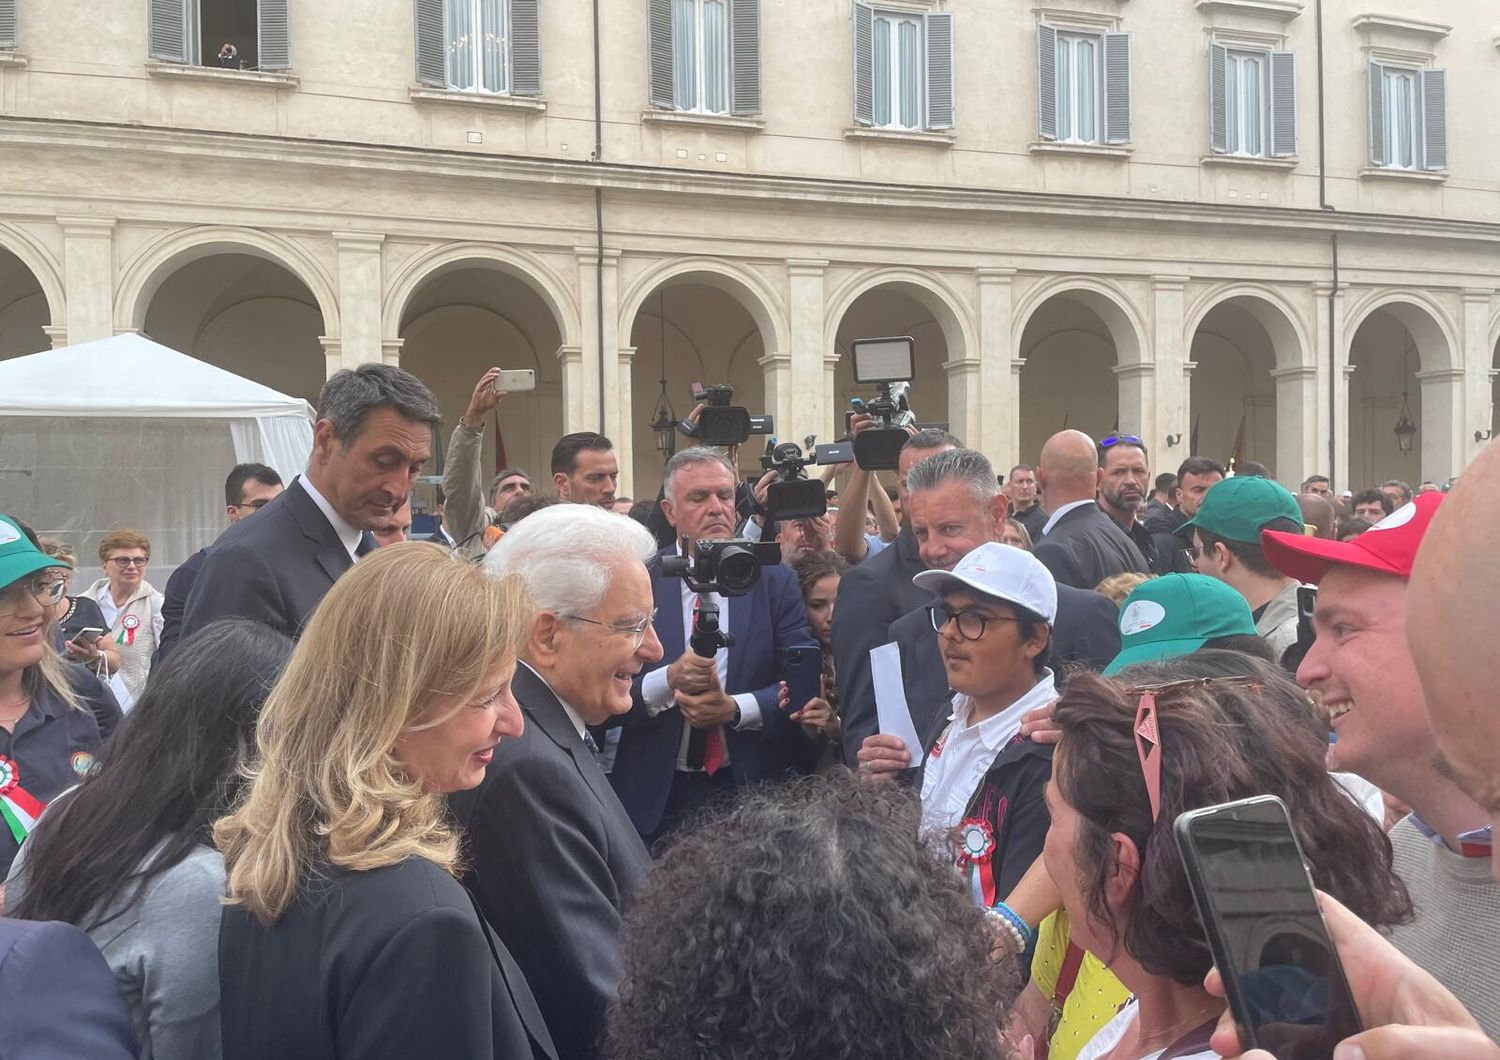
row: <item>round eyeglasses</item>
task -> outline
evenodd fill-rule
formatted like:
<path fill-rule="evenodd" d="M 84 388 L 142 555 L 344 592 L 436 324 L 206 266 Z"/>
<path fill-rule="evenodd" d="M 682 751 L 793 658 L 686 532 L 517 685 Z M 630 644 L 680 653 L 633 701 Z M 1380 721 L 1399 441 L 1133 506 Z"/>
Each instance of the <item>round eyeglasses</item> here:
<path fill-rule="evenodd" d="M 560 617 L 573 621 L 601 626 L 611 633 L 633 637 L 633 649 L 639 649 L 657 614 L 657 609 L 653 608 L 650 613 L 634 624 L 619 624 L 601 621 L 574 614 L 560 614 Z"/>
<path fill-rule="evenodd" d="M 940 604 L 927 607 L 933 630 L 941 632 L 951 621 L 956 623 L 957 632 L 963 640 L 976 641 L 982 638 L 988 622 L 1020 621 L 1016 616 L 988 616 L 972 611 L 953 611 Z"/>
<path fill-rule="evenodd" d="M 43 573 L 18 580 L 0 590 L 0 616 L 10 616 L 19 612 L 25 604 L 26 596 L 31 596 L 41 607 L 50 607 L 60 602 L 64 597 L 67 586 L 67 580 L 53 574 Z"/>

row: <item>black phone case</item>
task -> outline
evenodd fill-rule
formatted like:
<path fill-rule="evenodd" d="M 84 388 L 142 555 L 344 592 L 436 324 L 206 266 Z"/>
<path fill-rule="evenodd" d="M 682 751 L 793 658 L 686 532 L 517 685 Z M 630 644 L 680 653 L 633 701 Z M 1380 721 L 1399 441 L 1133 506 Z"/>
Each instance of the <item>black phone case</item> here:
<path fill-rule="evenodd" d="M 796 645 L 788 648 L 785 678 L 788 689 L 788 712 L 794 712 L 803 708 L 810 699 L 818 697 L 821 691 L 822 657 L 821 648 L 815 645 Z"/>

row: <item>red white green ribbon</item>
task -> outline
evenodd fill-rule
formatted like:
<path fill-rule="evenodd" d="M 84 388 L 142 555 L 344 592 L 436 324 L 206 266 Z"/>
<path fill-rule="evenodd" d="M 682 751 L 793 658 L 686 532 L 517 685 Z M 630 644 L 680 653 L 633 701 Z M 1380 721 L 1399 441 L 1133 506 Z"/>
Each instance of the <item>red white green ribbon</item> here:
<path fill-rule="evenodd" d="M 44 805 L 22 787 L 19 782 L 19 770 L 14 760 L 0 755 L 0 814 L 16 842 L 20 844 L 30 832 L 44 809 Z"/>
<path fill-rule="evenodd" d="M 964 819 L 959 830 L 959 842 L 958 865 L 968 870 L 970 886 L 975 902 L 982 908 L 989 908 L 994 905 L 996 888 L 993 874 L 992 859 L 996 849 L 996 839 L 993 827 L 984 817 Z"/>
<path fill-rule="evenodd" d="M 116 644 L 127 646 L 133 646 L 135 642 L 136 632 L 141 623 L 138 615 L 128 614 L 122 621 L 122 627 L 116 637 Z"/>

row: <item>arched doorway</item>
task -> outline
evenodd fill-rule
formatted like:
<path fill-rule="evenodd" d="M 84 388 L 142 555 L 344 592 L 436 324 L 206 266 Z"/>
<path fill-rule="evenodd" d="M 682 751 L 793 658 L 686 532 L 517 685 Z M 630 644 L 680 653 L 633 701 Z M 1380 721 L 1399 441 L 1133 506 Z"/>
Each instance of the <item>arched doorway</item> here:
<path fill-rule="evenodd" d="M 182 263 L 156 286 L 145 309 L 143 331 L 158 342 L 239 375 L 314 403 L 326 375 L 326 360 L 321 339 L 326 332 L 323 316 L 313 292 L 289 268 L 265 257 L 249 253 L 216 252 Z"/>
<path fill-rule="evenodd" d="M 13 253 L 0 246 L 0 359 L 39 352 L 51 348 L 51 342 L 43 329 L 51 323 L 49 306 L 41 284 L 28 267 Z"/>
<path fill-rule="evenodd" d="M 654 499 L 662 483 L 663 454 L 657 450 L 650 422 L 663 386 L 678 420 L 684 418 L 694 405 L 690 387 L 695 381 L 707 385 L 726 383 L 734 387 L 733 404 L 745 407 L 753 414 L 768 412 L 763 368 L 759 363 L 765 352 L 765 338 L 752 313 L 728 288 L 689 275 L 660 284 L 645 297 L 631 324 L 629 345 L 635 348 L 630 380 L 633 410 L 630 427 L 633 465 L 632 494 L 636 499 Z M 742 474 L 755 473 L 767 438 L 754 435 L 741 449 L 737 463 Z M 693 443 L 679 434 L 675 437 L 678 450 Z"/>
<path fill-rule="evenodd" d="M 1277 363 L 1275 342 L 1259 314 L 1276 311 L 1259 299 L 1236 297 L 1218 303 L 1205 315 L 1192 336 L 1190 359 L 1195 363 L 1190 383 L 1189 455 L 1209 456 L 1227 465 L 1252 460 L 1266 465 L 1274 477 L 1277 473 L 1277 390 L 1272 372 Z"/>
<path fill-rule="evenodd" d="M 1355 330 L 1350 346 L 1348 388 L 1348 480 L 1343 486 L 1356 492 L 1394 477 L 1414 484 L 1424 476 L 1424 448 L 1441 443 L 1433 436 L 1437 425 L 1424 414 L 1424 393 L 1418 374 L 1430 361 L 1447 362 L 1447 349 L 1439 329 L 1425 310 L 1407 303 L 1392 303 L 1371 311 Z M 1402 452 L 1396 428 L 1405 421 L 1415 428 L 1409 452 Z"/>
<path fill-rule="evenodd" d="M 1062 291 L 1047 298 L 1030 315 L 1023 328 L 1019 350 L 1024 363 L 1020 376 L 1020 463 L 1036 464 L 1046 439 L 1061 429 L 1076 428 L 1097 439 L 1116 429 L 1140 430 L 1140 424 L 1120 423 L 1120 392 L 1114 368 L 1123 360 L 1114 329 L 1104 317 L 1109 310 L 1100 296 L 1091 292 Z"/>
<path fill-rule="evenodd" d="M 439 402 L 445 425 L 443 444 L 467 406 L 478 378 L 490 367 L 534 370 L 538 389 L 507 396 L 499 410 L 500 438 L 496 439 L 493 421 L 488 427 L 482 465 L 489 472 L 501 464 L 525 469 L 538 484 L 547 483 L 551 449 L 564 432 L 561 368 L 557 353 L 562 341 L 560 325 L 545 300 L 526 279 L 491 262 L 470 260 L 451 263 L 432 272 L 417 285 L 399 314 L 400 364 L 430 387 Z"/>
<path fill-rule="evenodd" d="M 854 382 L 851 343 L 860 339 L 910 335 L 915 341 L 915 377 L 907 394 L 918 423 L 942 423 L 961 433 L 967 425 L 954 422 L 948 373 L 943 364 L 962 356 L 962 350 L 950 348 L 956 326 L 950 310 L 934 292 L 910 282 L 892 281 L 869 288 L 852 301 L 838 321 L 834 346 L 838 359 L 834 372 L 833 419 L 835 435 L 841 436 L 844 414 L 851 409 L 850 400 L 857 397 L 867 402 L 877 396 L 874 385 Z"/>

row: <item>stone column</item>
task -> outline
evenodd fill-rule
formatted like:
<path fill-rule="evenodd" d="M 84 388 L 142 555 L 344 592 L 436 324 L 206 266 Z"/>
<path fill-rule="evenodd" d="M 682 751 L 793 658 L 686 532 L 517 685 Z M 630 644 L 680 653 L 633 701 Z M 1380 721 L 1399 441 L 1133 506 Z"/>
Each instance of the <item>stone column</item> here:
<path fill-rule="evenodd" d="M 597 249 L 590 247 L 575 247 L 575 254 L 579 269 L 579 287 L 581 314 L 581 345 L 576 363 L 565 360 L 571 371 L 564 371 L 564 405 L 566 420 L 562 433 L 590 430 L 600 431 L 614 440 L 619 421 L 618 413 L 603 397 L 617 376 L 618 368 L 614 354 L 619 348 L 618 296 L 617 267 L 619 251 L 606 249 L 601 274 Z M 599 295 L 602 280 L 602 319 Z M 601 351 L 610 353 L 601 364 Z"/>
<path fill-rule="evenodd" d="M 65 325 L 44 325 L 42 329 L 50 341 L 52 348 L 59 348 L 67 345 L 67 329 Z"/>
<path fill-rule="evenodd" d="M 981 361 L 978 357 L 970 356 L 943 362 L 942 367 L 948 375 L 948 406 L 950 431 L 971 448 L 978 449 L 983 445 L 980 383 Z"/>
<path fill-rule="evenodd" d="M 1464 397 L 1465 393 L 1465 370 L 1462 366 L 1417 372 L 1416 377 L 1421 388 L 1421 420 L 1416 443 L 1420 460 L 1420 477 L 1441 483 L 1461 470 L 1473 448 L 1471 430 L 1465 435 Z"/>
<path fill-rule="evenodd" d="M 382 339 L 380 361 L 385 364 L 399 367 L 401 360 L 401 351 L 404 346 L 404 338 Z"/>
<path fill-rule="evenodd" d="M 381 250 L 384 238 L 380 233 L 337 231 L 333 233 L 337 250 L 339 326 L 339 338 L 343 356 L 350 365 L 384 360 L 381 330 L 383 279 Z M 325 330 L 329 330 L 329 322 L 324 321 Z"/>
<path fill-rule="evenodd" d="M 1315 433 L 1321 444 L 1312 466 L 1331 478 L 1336 493 L 1349 487 L 1349 454 L 1354 441 L 1349 435 L 1349 378 L 1353 371 L 1345 335 L 1344 289 L 1334 292 L 1331 283 L 1315 283 L 1317 334 L 1313 343 L 1317 352 L 1318 404 Z M 1330 460 L 1327 449 L 1330 438 L 1333 444 L 1333 455 Z M 1330 320 L 1332 328 L 1332 352 L 1330 348 Z"/>
<path fill-rule="evenodd" d="M 584 363 L 584 351 L 582 347 L 565 345 L 558 348 L 557 353 L 561 368 L 563 424 L 558 436 L 580 430 L 589 429 L 587 417 L 589 395 L 587 383 L 588 372 Z"/>
<path fill-rule="evenodd" d="M 58 220 L 64 234 L 64 280 L 66 303 L 66 335 L 69 343 L 76 344 L 112 337 L 114 333 L 113 306 L 114 297 L 113 232 L 116 222 L 109 218 L 60 216 Z"/>
<path fill-rule="evenodd" d="M 1493 394 L 1494 350 L 1490 345 L 1489 324 L 1495 291 L 1485 289 L 1467 289 L 1462 292 L 1463 332 L 1465 386 L 1465 411 L 1461 436 L 1463 459 L 1456 470 L 1461 471 L 1487 442 L 1492 422 L 1491 406 Z M 1475 432 L 1480 433 L 1480 440 L 1475 440 Z"/>
<path fill-rule="evenodd" d="M 823 358 L 822 392 L 825 396 L 823 416 L 819 424 L 819 438 L 826 442 L 843 435 L 843 414 L 847 406 L 840 404 L 836 390 L 836 373 L 840 358 L 835 350 L 825 351 Z"/>
<path fill-rule="evenodd" d="M 1019 461 L 1020 440 L 1019 421 L 1019 378 L 1013 364 L 1013 322 L 1012 317 L 1014 268 L 986 268 L 976 269 L 979 360 L 976 392 L 969 407 L 976 412 L 967 441 L 990 458 L 998 474 L 1004 474 Z"/>
<path fill-rule="evenodd" d="M 1270 373 L 1275 382 L 1276 428 L 1276 478 L 1294 490 L 1308 477 L 1316 473 L 1324 454 L 1319 447 L 1327 440 L 1311 427 L 1318 422 L 1318 367 L 1304 365 L 1273 369 Z"/>
<path fill-rule="evenodd" d="M 1164 454 L 1157 471 L 1176 470 L 1176 463 L 1167 468 L 1165 439 L 1167 434 L 1191 436 L 1190 351 L 1184 334 L 1186 306 L 1185 288 L 1189 277 L 1176 275 L 1153 276 L 1153 325 L 1149 354 L 1143 351 L 1144 370 L 1135 370 L 1134 366 L 1122 365 L 1116 369 L 1120 390 L 1120 425 L 1122 430 L 1135 430 L 1154 451 Z"/>
<path fill-rule="evenodd" d="M 334 336 L 323 335 L 319 337 L 325 360 L 325 379 L 333 375 L 345 366 L 343 361 L 342 346 L 340 339 Z"/>
<path fill-rule="evenodd" d="M 1011 467 L 1023 462 L 1034 466 L 1040 457 L 1040 452 L 1023 452 L 1021 448 L 1020 427 L 1021 379 L 1026 360 L 1018 356 L 1010 358 L 1005 397 L 1006 407 L 1013 410 L 1012 421 L 1005 426 L 1005 442 L 1012 456 L 1004 456 L 1005 449 L 1001 449 L 1003 462 L 1006 466 L 1003 471 L 996 465 L 997 473 L 1008 475 Z"/>
<path fill-rule="evenodd" d="M 617 392 L 616 406 L 619 425 L 615 433 L 609 435 L 614 445 L 620 474 L 617 495 L 633 497 L 633 448 L 634 430 L 638 418 L 633 408 L 633 363 L 637 350 L 635 346 L 621 346 L 617 351 L 615 372 Z"/>
<path fill-rule="evenodd" d="M 790 357 L 789 374 L 789 393 L 783 395 L 778 391 L 774 412 L 778 439 L 800 441 L 806 434 L 816 432 L 826 442 L 834 433 L 827 411 L 832 404 L 832 390 L 825 363 L 831 351 L 823 349 L 825 310 L 825 272 L 828 262 L 820 259 L 792 259 L 787 261 Z M 771 393 L 768 376 L 767 399 L 769 406 Z"/>
<path fill-rule="evenodd" d="M 763 370 L 765 410 L 773 416 L 775 435 L 780 441 L 796 440 L 800 443 L 800 436 L 796 432 L 793 393 L 793 354 L 777 351 L 768 351 L 756 361 Z M 766 438 L 753 435 L 747 446 L 763 450 Z M 744 455 L 751 455 L 748 449 L 742 448 Z"/>

